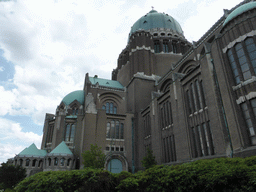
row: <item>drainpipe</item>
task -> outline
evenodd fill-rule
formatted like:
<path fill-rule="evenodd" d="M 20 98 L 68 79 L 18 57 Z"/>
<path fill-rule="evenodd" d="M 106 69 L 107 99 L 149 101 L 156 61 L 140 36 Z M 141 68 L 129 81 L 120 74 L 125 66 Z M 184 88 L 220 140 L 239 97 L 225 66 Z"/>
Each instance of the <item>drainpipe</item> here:
<path fill-rule="evenodd" d="M 134 175 L 135 171 L 135 167 L 134 152 L 134 118 L 131 118 L 132 122 L 132 172 Z"/>
<path fill-rule="evenodd" d="M 217 91 L 219 95 L 220 101 L 221 106 L 224 119 L 225 125 L 228 135 L 229 142 L 231 151 L 230 153 L 230 157 L 233 158 L 233 149 L 232 142 L 229 129 L 227 120 L 225 111 L 222 98 L 219 85 L 216 72 L 215 68 L 214 61 L 215 60 L 211 59 L 211 62 L 213 66 L 213 71 L 215 82 L 217 87 Z"/>

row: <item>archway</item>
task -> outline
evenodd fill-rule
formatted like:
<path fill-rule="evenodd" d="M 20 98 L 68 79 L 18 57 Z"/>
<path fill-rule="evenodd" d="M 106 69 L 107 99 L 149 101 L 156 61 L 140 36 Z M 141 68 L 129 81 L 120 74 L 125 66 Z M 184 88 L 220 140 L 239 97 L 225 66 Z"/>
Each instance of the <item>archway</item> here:
<path fill-rule="evenodd" d="M 123 171 L 123 167 L 122 162 L 118 159 L 111 159 L 108 163 L 108 171 L 112 172 L 113 173 L 121 173 L 119 172 Z"/>

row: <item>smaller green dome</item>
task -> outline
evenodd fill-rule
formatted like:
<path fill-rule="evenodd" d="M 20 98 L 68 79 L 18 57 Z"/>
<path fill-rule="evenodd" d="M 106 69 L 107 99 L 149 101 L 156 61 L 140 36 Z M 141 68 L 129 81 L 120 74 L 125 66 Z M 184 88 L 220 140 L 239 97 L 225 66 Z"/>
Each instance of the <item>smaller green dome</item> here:
<path fill-rule="evenodd" d="M 224 20 L 223 26 L 224 26 L 230 21 L 236 17 L 242 14 L 243 13 L 255 8 L 256 8 L 256 2 L 250 2 L 248 3 L 247 3 L 237 8 L 229 14 L 225 21 Z"/>
<path fill-rule="evenodd" d="M 83 105 L 84 103 L 84 91 L 82 90 L 76 90 L 78 91 L 74 91 L 65 96 L 62 101 L 65 105 L 69 105 L 70 104 L 74 101 L 76 100 L 81 104 Z"/>

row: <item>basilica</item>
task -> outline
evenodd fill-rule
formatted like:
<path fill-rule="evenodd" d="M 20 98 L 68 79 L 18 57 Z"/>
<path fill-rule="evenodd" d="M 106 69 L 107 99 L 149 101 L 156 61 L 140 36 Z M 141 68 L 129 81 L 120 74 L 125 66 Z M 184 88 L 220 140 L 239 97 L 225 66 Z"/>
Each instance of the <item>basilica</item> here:
<path fill-rule="evenodd" d="M 41 150 L 33 144 L 8 161 L 15 165 L 21 165 L 26 168 L 29 176 L 40 171 L 55 170 L 70 170 L 83 168 L 82 152 L 90 149 L 90 144 L 97 144 L 106 155 L 105 168 L 114 173 L 125 171 L 135 172 L 143 168 L 141 161 L 146 154 L 147 147 L 152 150 L 158 164 L 170 165 L 202 159 L 225 157 L 243 157 L 256 155 L 256 1 L 245 0 L 230 10 L 224 10 L 223 16 L 196 42 L 189 42 L 185 37 L 181 26 L 171 15 L 152 10 L 145 14 L 134 23 L 129 34 L 127 45 L 121 52 L 117 60 L 117 66 L 112 72 L 112 80 L 106 79 L 86 73 L 83 87 L 79 90 L 75 90 L 64 97 L 57 107 L 55 113 L 47 113 L 45 117 Z"/>

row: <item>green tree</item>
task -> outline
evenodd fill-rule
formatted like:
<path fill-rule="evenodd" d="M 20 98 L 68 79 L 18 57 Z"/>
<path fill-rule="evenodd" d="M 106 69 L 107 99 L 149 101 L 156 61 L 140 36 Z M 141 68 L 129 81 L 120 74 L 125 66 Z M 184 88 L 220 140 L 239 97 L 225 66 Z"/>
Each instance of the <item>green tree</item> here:
<path fill-rule="evenodd" d="M 141 162 L 142 162 L 143 167 L 146 169 L 150 168 L 157 164 L 156 159 L 155 161 L 155 156 L 153 155 L 153 151 L 148 148 L 147 149 L 147 153 L 146 155 Z"/>
<path fill-rule="evenodd" d="M 21 167 L 22 166 L 16 166 L 10 165 L 6 163 L 2 163 L 0 167 L 0 189 L 10 189 L 14 188 L 16 184 L 17 184 L 26 177 L 26 169 Z"/>
<path fill-rule="evenodd" d="M 96 143 L 95 145 L 91 144 L 90 150 L 86 151 L 85 150 L 82 154 L 84 167 L 87 168 L 87 167 L 94 168 L 104 168 L 105 159 L 106 157 L 104 153 L 102 152 L 101 147 L 99 147 Z"/>

